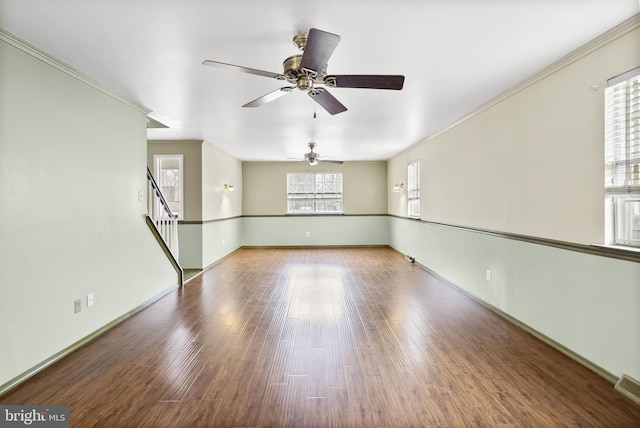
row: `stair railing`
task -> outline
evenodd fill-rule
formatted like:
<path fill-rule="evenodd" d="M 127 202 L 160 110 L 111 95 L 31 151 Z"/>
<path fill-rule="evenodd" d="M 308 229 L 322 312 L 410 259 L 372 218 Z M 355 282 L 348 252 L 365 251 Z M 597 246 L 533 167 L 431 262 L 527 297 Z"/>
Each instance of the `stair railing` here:
<path fill-rule="evenodd" d="M 178 215 L 173 214 L 150 170 L 147 168 L 148 187 L 147 192 L 148 197 L 147 206 L 148 216 L 176 260 L 179 260 L 178 232 Z"/>

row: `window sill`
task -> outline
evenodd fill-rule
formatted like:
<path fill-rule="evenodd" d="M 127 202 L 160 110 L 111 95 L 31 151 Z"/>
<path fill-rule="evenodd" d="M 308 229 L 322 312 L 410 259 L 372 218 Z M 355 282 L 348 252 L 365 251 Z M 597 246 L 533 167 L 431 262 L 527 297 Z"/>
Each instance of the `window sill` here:
<path fill-rule="evenodd" d="M 287 213 L 286 216 L 299 216 L 303 217 L 314 216 L 342 216 L 345 214 L 343 213 Z"/>

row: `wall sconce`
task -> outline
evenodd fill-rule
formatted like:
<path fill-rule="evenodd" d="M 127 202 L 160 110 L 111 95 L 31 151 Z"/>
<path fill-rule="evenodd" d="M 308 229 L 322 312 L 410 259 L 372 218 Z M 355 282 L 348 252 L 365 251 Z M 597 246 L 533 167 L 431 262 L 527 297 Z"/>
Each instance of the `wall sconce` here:
<path fill-rule="evenodd" d="M 230 193 L 235 192 L 236 189 L 235 188 L 233 185 L 225 184 L 224 183 L 223 191 L 227 193 Z"/>
<path fill-rule="evenodd" d="M 404 183 L 402 182 L 398 184 L 396 184 L 394 185 L 392 191 L 394 192 L 398 192 L 402 191 L 404 187 Z"/>

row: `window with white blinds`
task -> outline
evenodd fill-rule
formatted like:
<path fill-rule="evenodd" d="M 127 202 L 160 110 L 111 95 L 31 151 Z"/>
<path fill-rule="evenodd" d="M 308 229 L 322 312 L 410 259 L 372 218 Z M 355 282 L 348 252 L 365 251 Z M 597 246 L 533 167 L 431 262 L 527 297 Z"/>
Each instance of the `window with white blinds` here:
<path fill-rule="evenodd" d="M 342 173 L 289 173 L 287 176 L 287 190 L 288 214 L 342 214 L 343 210 L 342 177 Z"/>
<path fill-rule="evenodd" d="M 408 164 L 408 186 L 407 190 L 408 194 L 407 196 L 408 202 L 408 217 L 420 218 L 420 160 L 416 160 Z"/>
<path fill-rule="evenodd" d="M 613 243 L 618 244 L 640 246 L 640 67 L 608 80 L 605 95 L 605 193 L 609 203 L 607 205 L 611 211 L 609 217 L 613 223 Z"/>

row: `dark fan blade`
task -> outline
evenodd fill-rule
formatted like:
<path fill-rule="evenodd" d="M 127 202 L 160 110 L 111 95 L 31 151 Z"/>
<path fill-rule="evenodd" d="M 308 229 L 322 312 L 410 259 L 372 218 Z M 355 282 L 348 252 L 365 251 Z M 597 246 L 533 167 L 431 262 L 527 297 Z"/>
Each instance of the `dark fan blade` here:
<path fill-rule="evenodd" d="M 323 89 L 324 90 L 309 91 L 308 94 L 319 104 L 328 112 L 332 115 L 343 112 L 348 109 L 342 104 L 332 95 L 328 91 Z"/>
<path fill-rule="evenodd" d="M 309 31 L 301 62 L 301 67 L 315 71 L 319 73 L 324 70 L 330 57 L 334 51 L 341 38 L 340 36 L 313 28 Z"/>
<path fill-rule="evenodd" d="M 291 87 L 283 87 L 271 92 L 248 103 L 241 107 L 258 107 L 263 105 L 274 100 L 283 96 L 291 92 L 296 87 L 295 86 Z"/>
<path fill-rule="evenodd" d="M 286 80 L 286 77 L 280 74 L 251 68 L 230 64 L 214 61 L 209 60 L 205 60 L 202 64 L 204 65 L 233 70 L 238 71 L 245 73 L 250 74 L 273 78 L 280 80 Z"/>
<path fill-rule="evenodd" d="M 320 163 L 328 163 L 339 164 L 343 164 L 343 161 L 333 160 L 317 159 L 317 162 Z"/>
<path fill-rule="evenodd" d="M 394 90 L 402 90 L 405 77 L 402 75 L 335 75 L 333 76 L 328 76 L 324 79 L 328 86 L 334 87 L 351 88 L 389 89 Z"/>

